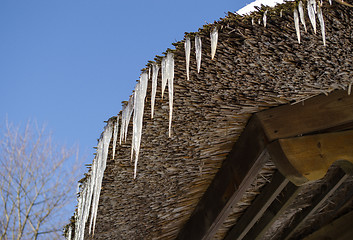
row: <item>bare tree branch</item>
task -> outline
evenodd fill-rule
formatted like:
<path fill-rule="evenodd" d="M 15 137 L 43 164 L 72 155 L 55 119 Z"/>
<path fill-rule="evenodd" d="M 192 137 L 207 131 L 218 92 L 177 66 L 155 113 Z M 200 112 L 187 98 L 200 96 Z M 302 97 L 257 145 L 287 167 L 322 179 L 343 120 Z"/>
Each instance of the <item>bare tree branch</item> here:
<path fill-rule="evenodd" d="M 4 239 L 59 239 L 61 236 L 61 228 L 67 221 L 68 217 L 62 219 L 62 214 L 67 204 L 75 200 L 75 187 L 78 177 L 77 168 L 67 165 L 69 164 L 78 166 L 75 157 L 76 149 L 69 149 L 55 145 L 52 140 L 51 135 L 46 132 L 44 127 L 39 128 L 28 122 L 23 132 L 19 126 L 18 128 L 6 122 L 5 129 L 0 129 L 0 170 L 0 240 Z M 70 214 L 73 211 L 67 209 Z"/>

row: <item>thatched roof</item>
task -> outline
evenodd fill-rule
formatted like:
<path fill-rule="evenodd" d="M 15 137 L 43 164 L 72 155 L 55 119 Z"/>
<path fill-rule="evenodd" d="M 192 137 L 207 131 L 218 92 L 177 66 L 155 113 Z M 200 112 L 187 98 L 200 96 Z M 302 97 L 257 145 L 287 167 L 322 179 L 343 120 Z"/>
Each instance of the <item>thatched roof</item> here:
<path fill-rule="evenodd" d="M 290 2 L 271 8 L 264 7 L 250 16 L 241 16 L 231 13 L 213 24 L 207 25 L 197 33 L 202 39 L 202 55 L 201 72 L 197 73 L 194 49 L 194 33 L 187 34 L 191 39 L 190 81 L 186 80 L 184 41 L 177 42 L 173 51 L 175 64 L 173 121 L 171 138 L 168 138 L 168 95 L 161 99 L 160 79 L 159 77 L 154 118 L 150 119 L 151 103 L 151 84 L 149 83 L 145 105 L 140 155 L 138 165 L 137 179 L 133 178 L 134 165 L 130 161 L 132 124 L 130 124 L 127 142 L 117 146 L 116 158 L 112 159 L 112 142 L 109 152 L 100 195 L 95 233 L 93 239 L 175 239 L 181 229 L 190 217 L 196 206 L 243 130 L 252 114 L 272 107 L 299 102 L 322 93 L 327 94 L 337 89 L 347 90 L 353 79 L 352 35 L 353 23 L 353 8 L 335 2 L 330 6 L 326 0 L 323 5 L 326 34 L 326 46 L 324 46 L 320 31 L 315 35 L 306 15 L 307 34 L 301 30 L 301 44 L 298 44 L 293 17 L 293 9 L 296 3 Z M 270 182 L 276 167 L 270 159 L 258 174 L 254 182 L 234 208 L 233 212 L 216 234 L 216 239 L 222 239 L 265 185 Z M 292 208 L 304 208 L 322 184 L 316 182 L 309 186 L 310 192 L 308 198 L 300 197 Z M 214 27 L 218 28 L 218 43 L 215 58 L 211 61 L 210 32 Z M 267 27 L 257 24 L 257 19 L 261 19 L 267 9 Z M 289 217 L 277 222 L 273 229 L 290 221 Z M 351 188 L 351 177 L 345 186 Z M 87 231 L 85 238 L 91 239 Z M 310 230 L 302 228 L 302 233 Z M 267 236 L 274 236 L 270 231 Z M 307 194 L 304 190 L 301 196 Z M 255 18 L 255 25 L 251 24 Z M 160 62 L 158 56 L 155 61 Z"/>

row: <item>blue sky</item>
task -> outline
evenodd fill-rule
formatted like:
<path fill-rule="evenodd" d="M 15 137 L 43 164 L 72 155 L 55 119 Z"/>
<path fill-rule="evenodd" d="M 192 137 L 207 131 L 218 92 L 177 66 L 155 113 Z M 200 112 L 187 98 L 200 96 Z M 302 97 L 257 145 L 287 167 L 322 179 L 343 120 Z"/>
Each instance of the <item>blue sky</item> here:
<path fill-rule="evenodd" d="M 211 22 L 225 16 L 227 11 L 236 11 L 251 1 L 183 1 L 163 1 L 159 0 L 139 1 L 96 0 L 0 0 L 0 120 L 2 124 L 7 117 L 9 121 L 24 125 L 28 119 L 36 120 L 40 124 L 46 124 L 47 128 L 53 132 L 54 138 L 58 143 L 68 145 L 79 144 L 81 153 L 87 156 L 86 163 L 91 162 L 97 140 L 105 125 L 104 121 L 121 111 L 121 101 L 128 100 L 142 69 L 149 60 L 153 60 L 156 55 L 160 55 L 168 48 L 173 48 L 172 43 L 183 39 L 184 32 L 196 31 L 207 22 Z"/>

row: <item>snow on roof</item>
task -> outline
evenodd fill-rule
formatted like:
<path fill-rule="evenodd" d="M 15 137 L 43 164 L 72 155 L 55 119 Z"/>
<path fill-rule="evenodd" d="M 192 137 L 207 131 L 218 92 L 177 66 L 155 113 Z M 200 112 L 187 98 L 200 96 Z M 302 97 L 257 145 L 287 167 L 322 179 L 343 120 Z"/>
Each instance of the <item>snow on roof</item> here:
<path fill-rule="evenodd" d="M 237 11 L 238 14 L 243 15 L 248 14 L 256 10 L 255 7 L 256 6 L 260 7 L 262 5 L 273 7 L 274 6 L 277 4 L 283 3 L 286 1 L 284 0 L 256 0 L 249 4 Z"/>

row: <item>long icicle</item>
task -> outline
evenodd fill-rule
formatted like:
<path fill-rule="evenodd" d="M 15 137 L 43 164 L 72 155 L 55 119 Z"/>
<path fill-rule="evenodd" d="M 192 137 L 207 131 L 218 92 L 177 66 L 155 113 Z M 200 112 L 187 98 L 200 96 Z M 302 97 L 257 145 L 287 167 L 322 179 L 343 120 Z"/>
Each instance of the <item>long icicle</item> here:
<path fill-rule="evenodd" d="M 318 6 L 318 11 L 317 13 L 321 28 L 322 37 L 323 41 L 323 45 L 326 46 L 325 25 L 322 11 L 322 7 L 320 6 Z"/>
<path fill-rule="evenodd" d="M 305 32 L 307 32 L 306 23 L 305 25 L 304 11 L 304 7 L 302 1 L 300 1 L 298 7 L 298 8 L 300 19 L 301 22 L 304 27 Z"/>
<path fill-rule="evenodd" d="M 184 47 L 185 45 L 185 50 L 186 64 L 186 68 L 187 80 L 189 80 L 189 72 L 190 58 L 191 46 L 191 42 L 189 37 L 186 37 Z"/>
<path fill-rule="evenodd" d="M 153 64 L 152 67 L 152 85 L 151 102 L 151 117 L 153 120 L 154 114 L 155 99 L 157 87 L 157 81 L 159 69 L 159 66 L 157 64 Z"/>
<path fill-rule="evenodd" d="M 313 28 L 315 35 L 316 33 L 316 4 L 315 0 L 308 0 L 307 5 L 308 15 Z"/>
<path fill-rule="evenodd" d="M 218 38 L 218 31 L 216 27 L 214 27 L 210 34 L 211 44 L 211 59 L 213 60 L 215 55 L 217 46 Z"/>
<path fill-rule="evenodd" d="M 124 137 L 124 142 L 126 142 L 128 130 L 129 125 L 132 114 L 134 110 L 134 95 L 131 95 L 128 102 L 127 109 L 127 113 L 125 114 L 127 114 L 125 122 Z"/>
<path fill-rule="evenodd" d="M 114 125 L 113 140 L 113 159 L 115 158 L 116 144 L 118 132 L 119 124 L 119 116 L 117 116 L 117 119 L 115 124 Z"/>
<path fill-rule="evenodd" d="M 300 40 L 300 35 L 299 20 L 298 11 L 295 7 L 294 12 L 294 20 L 297 37 L 299 45 L 301 41 Z"/>
<path fill-rule="evenodd" d="M 133 152 L 135 152 L 134 174 L 134 179 L 136 178 L 137 172 L 137 166 L 139 154 L 141 139 L 143 121 L 144 107 L 145 99 L 147 91 L 148 83 L 148 74 L 145 72 L 141 74 L 139 83 L 136 85 L 135 92 L 135 100 L 133 126 L 133 142 L 132 149 L 131 153 L 133 158 Z"/>
<path fill-rule="evenodd" d="M 167 79 L 166 64 L 166 60 L 165 56 L 162 60 L 161 65 L 161 70 L 162 86 L 162 97 L 163 99 L 165 88 L 167 83 Z"/>
<path fill-rule="evenodd" d="M 199 74 L 200 71 L 201 64 L 202 46 L 201 37 L 198 35 L 196 35 L 195 38 L 195 48 L 197 64 L 197 70 Z"/>
<path fill-rule="evenodd" d="M 169 102 L 169 137 L 171 137 L 171 125 L 172 121 L 173 103 L 173 96 L 174 88 L 173 90 L 174 72 L 174 54 L 170 53 L 168 53 L 167 56 L 167 62 L 168 70 L 167 68 L 168 74 L 168 84 Z"/>

